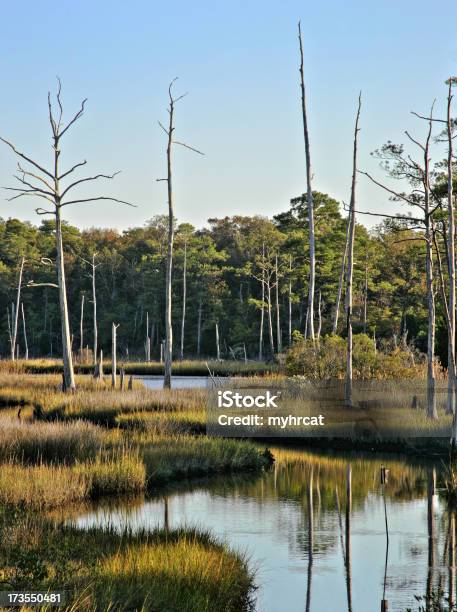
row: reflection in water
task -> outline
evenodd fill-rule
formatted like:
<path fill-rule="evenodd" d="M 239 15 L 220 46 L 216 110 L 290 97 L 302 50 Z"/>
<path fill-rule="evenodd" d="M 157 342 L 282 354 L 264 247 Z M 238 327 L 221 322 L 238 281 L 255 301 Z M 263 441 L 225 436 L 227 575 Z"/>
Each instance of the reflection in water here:
<path fill-rule="evenodd" d="M 314 525 L 313 502 L 313 470 L 311 467 L 311 470 L 308 481 L 308 496 L 307 494 L 308 502 L 308 576 L 307 583 L 306 606 L 306 612 L 310 612 L 311 596 L 312 571 L 314 539 Z"/>
<path fill-rule="evenodd" d="M 239 550 L 246 551 L 257 574 L 257 611 L 262 612 L 344 612 L 378 612 L 384 610 L 405 612 L 409 608 L 417 612 L 419 604 L 414 595 L 430 598 L 440 590 L 445 591 L 443 599 L 455 600 L 455 518 L 440 495 L 441 464 L 434 465 L 400 458 L 371 455 L 332 456 L 295 450 L 273 449 L 277 461 L 272 471 L 264 474 L 233 477 L 175 485 L 139 504 L 83 510 L 74 521 L 81 527 L 92 524 L 130 525 L 134 528 L 143 527 L 194 525 L 208 529 Z M 384 463 L 390 468 L 388 481 L 385 485 L 380 478 L 380 469 Z"/>
<path fill-rule="evenodd" d="M 346 494 L 347 498 L 346 503 L 346 557 L 345 561 L 346 573 L 346 582 L 347 600 L 348 612 L 352 612 L 352 590 L 351 567 L 351 523 L 352 501 L 352 469 L 350 464 L 348 464 L 346 474 Z"/>

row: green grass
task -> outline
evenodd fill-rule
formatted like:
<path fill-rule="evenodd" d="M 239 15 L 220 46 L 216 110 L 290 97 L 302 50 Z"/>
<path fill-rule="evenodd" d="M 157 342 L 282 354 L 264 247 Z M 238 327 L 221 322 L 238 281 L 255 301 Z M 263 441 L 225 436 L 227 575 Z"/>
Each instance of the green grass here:
<path fill-rule="evenodd" d="M 142 531 L 134 533 L 128 530 L 117 532 L 111 529 L 92 528 L 87 530 L 78 530 L 70 525 L 64 526 L 23 513 L 5 516 L 0 523 L 0 534 L 3 545 L 0 550 L 0 582 L 13 589 L 55 590 L 64 586 L 68 595 L 66 610 L 90 611 L 109 610 L 164 610 L 172 612 L 242 612 L 251 609 L 253 586 L 253 576 L 244 557 L 232 551 L 208 533 L 193 529 Z"/>
<path fill-rule="evenodd" d="M 174 438 L 165 437 L 156 438 L 152 444 L 146 438 L 143 442 L 142 454 L 144 458 L 150 486 L 155 486 L 170 480 L 230 472 L 258 470 L 266 465 L 258 448 L 253 443 L 219 438 L 197 438 L 189 436 L 178 436 Z"/>
<path fill-rule="evenodd" d="M 98 457 L 94 460 L 68 465 L 24 465 L 12 462 L 0 463 L 0 504 L 8 506 L 27 507 L 39 509 L 56 507 L 86 499 L 92 499 L 105 495 L 138 493 L 146 488 L 146 474 L 144 464 L 140 457 L 132 453 L 124 452 L 110 457 Z"/>

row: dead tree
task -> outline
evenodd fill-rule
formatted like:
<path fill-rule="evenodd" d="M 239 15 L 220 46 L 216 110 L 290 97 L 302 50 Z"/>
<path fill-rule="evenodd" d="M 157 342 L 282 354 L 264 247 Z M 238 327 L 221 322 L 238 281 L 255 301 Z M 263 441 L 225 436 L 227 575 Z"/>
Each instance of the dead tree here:
<path fill-rule="evenodd" d="M 2 137 L 0 139 L 22 160 L 26 162 L 31 169 L 27 169 L 18 164 L 18 174 L 14 176 L 20 182 L 20 187 L 7 187 L 6 189 L 15 193 L 9 200 L 13 200 L 23 197 L 36 197 L 46 200 L 50 205 L 50 210 L 39 207 L 35 210 L 38 215 L 53 215 L 55 222 L 57 285 L 59 292 L 59 300 L 61 323 L 62 349 L 65 390 L 72 391 L 76 389 L 71 348 L 70 329 L 67 297 L 62 230 L 62 209 L 67 206 L 82 203 L 91 203 L 96 201 L 105 200 L 131 205 L 127 202 L 111 197 L 101 196 L 82 198 L 77 196 L 73 199 L 68 197 L 69 192 L 78 186 L 101 178 L 112 179 L 117 173 L 110 175 L 100 174 L 76 180 L 65 186 L 63 182 L 78 168 L 86 164 L 86 160 L 75 164 L 63 173 L 60 168 L 61 145 L 63 137 L 67 132 L 84 113 L 86 99 L 82 102 L 79 110 L 65 125 L 63 121 L 63 109 L 61 97 L 61 85 L 59 80 L 56 98 L 58 110 L 56 115 L 52 105 L 50 92 L 48 95 L 48 106 L 49 120 L 52 132 L 53 164 L 51 171 L 45 167 L 17 149 L 15 145 Z"/>
<path fill-rule="evenodd" d="M 26 261 L 24 257 L 22 257 L 20 262 L 19 271 L 18 282 L 16 294 L 16 304 L 14 310 L 14 316 L 12 320 L 13 322 L 11 344 L 11 360 L 14 361 L 16 357 L 16 349 L 18 333 L 18 325 L 20 305 L 23 273 L 25 262 Z"/>
<path fill-rule="evenodd" d="M 289 257 L 289 273 L 288 296 L 288 345 L 291 346 L 292 344 L 292 254 Z"/>
<path fill-rule="evenodd" d="M 261 295 L 260 316 L 259 339 L 259 361 L 263 361 L 263 339 L 264 331 L 265 299 L 265 274 L 263 266 L 265 259 L 265 244 L 263 241 L 262 246 L 262 267 L 261 290 Z"/>
<path fill-rule="evenodd" d="M 412 143 L 419 148 L 422 156 L 422 164 L 414 160 L 411 156 L 406 154 L 402 145 L 387 143 L 378 154 L 381 159 L 387 162 L 386 168 L 391 176 L 395 178 L 408 180 L 413 187 L 412 191 L 409 195 L 393 190 L 379 182 L 366 172 L 361 172 L 375 184 L 383 189 L 399 201 L 405 202 L 411 206 L 420 209 L 423 214 L 422 219 L 410 217 L 393 217 L 402 220 L 409 224 L 414 223 L 423 230 L 423 234 L 417 236 L 417 240 L 424 240 L 426 245 L 425 261 L 426 273 L 426 286 L 428 321 L 427 348 L 427 405 L 426 410 L 428 418 L 433 419 L 438 418 L 436 405 L 435 368 L 434 360 L 435 354 L 435 302 L 433 252 L 434 232 L 435 232 L 433 216 L 440 203 L 433 205 L 432 198 L 430 159 L 430 148 L 434 118 L 433 117 L 433 105 L 427 117 L 412 113 L 419 118 L 427 121 L 427 132 L 423 143 L 415 139 L 406 130 L 405 134 Z M 393 166 L 389 165 L 393 161 Z"/>
<path fill-rule="evenodd" d="M 333 325 L 332 332 L 335 336 L 337 334 L 339 314 L 344 281 L 345 273 L 345 269 L 347 257 L 349 240 L 350 231 L 351 227 L 350 220 L 350 215 L 348 215 L 346 227 L 346 232 L 345 245 L 341 263 L 337 295 L 335 305 Z"/>
<path fill-rule="evenodd" d="M 90 267 L 91 271 L 88 277 L 91 279 L 92 291 L 93 319 L 93 358 L 94 366 L 98 365 L 97 364 L 98 346 L 98 333 L 97 310 L 96 278 L 96 270 L 100 263 L 98 264 L 95 263 L 97 254 L 98 253 L 94 252 L 90 261 L 82 260 Z"/>
<path fill-rule="evenodd" d="M 167 164 L 167 177 L 162 179 L 157 179 L 157 181 L 163 181 L 167 182 L 168 207 L 168 233 L 166 267 L 165 308 L 165 328 L 166 334 L 164 362 L 164 380 L 163 384 L 164 388 L 171 389 L 173 329 L 172 328 L 172 275 L 173 255 L 174 235 L 175 231 L 174 224 L 174 209 L 173 194 L 172 171 L 172 151 L 173 145 L 180 145 L 197 153 L 203 156 L 203 153 L 185 143 L 174 140 L 174 113 L 176 103 L 183 98 L 186 94 L 174 98 L 172 92 L 173 85 L 176 80 L 176 77 L 170 84 L 168 89 L 169 103 L 168 109 L 169 117 L 168 128 L 165 128 L 163 124 L 159 122 L 160 126 L 167 136 L 167 148 L 166 152 Z"/>
<path fill-rule="evenodd" d="M 198 310 L 197 327 L 197 356 L 201 355 L 200 354 L 201 342 L 202 310 L 202 301 L 200 297 L 199 302 Z"/>
<path fill-rule="evenodd" d="M 120 324 L 115 324 L 113 321 L 112 326 L 112 356 L 111 354 L 112 360 L 111 376 L 112 386 L 114 390 L 116 388 L 117 372 L 117 330 Z"/>
<path fill-rule="evenodd" d="M 454 160 L 453 143 L 454 135 L 452 115 L 452 89 L 453 85 L 457 84 L 457 77 L 448 78 L 448 90 L 447 107 L 446 128 L 448 144 L 447 173 L 447 198 L 448 230 L 447 243 L 448 253 L 447 257 L 448 261 L 449 291 L 449 318 L 448 341 L 448 389 L 447 408 L 446 413 L 456 413 L 456 407 L 455 402 L 457 389 L 455 344 L 456 340 L 456 276 L 455 253 L 455 224 L 454 205 L 453 182 L 453 172 Z M 454 419 L 453 435 L 454 447 L 457 442 L 457 422 L 455 417 Z"/>
<path fill-rule="evenodd" d="M 275 293 L 276 327 L 277 349 L 279 354 L 282 350 L 281 326 L 280 319 L 279 291 L 279 281 L 278 260 L 278 256 L 276 253 L 275 258 Z"/>
<path fill-rule="evenodd" d="M 215 329 L 216 349 L 216 358 L 218 362 L 221 361 L 220 350 L 220 349 L 219 326 L 218 321 L 216 321 L 215 324 Z"/>
<path fill-rule="evenodd" d="M 317 339 L 320 340 L 322 328 L 322 299 L 321 290 L 319 290 L 318 295 L 318 322 L 317 335 Z"/>
<path fill-rule="evenodd" d="M 81 297 L 80 323 L 80 359 L 82 359 L 84 347 L 84 307 L 85 297 L 84 292 Z"/>
<path fill-rule="evenodd" d="M 145 357 L 148 364 L 151 360 L 151 338 L 149 334 L 149 313 L 147 310 L 146 315 L 146 327 L 145 348 Z"/>
<path fill-rule="evenodd" d="M 346 318 L 347 340 L 346 367 L 345 390 L 345 403 L 348 407 L 352 406 L 352 388 L 353 372 L 352 368 L 353 352 L 352 311 L 353 304 L 352 293 L 353 277 L 354 255 L 354 247 L 356 216 L 356 189 L 357 167 L 357 155 L 359 124 L 361 105 L 361 94 L 359 94 L 358 106 L 354 132 L 353 155 L 353 166 L 349 216 L 350 214 L 350 220 L 346 281 Z"/>
<path fill-rule="evenodd" d="M 304 135 L 306 164 L 307 196 L 307 203 L 309 234 L 309 278 L 308 301 L 308 320 L 307 333 L 310 338 L 314 340 L 314 314 L 313 310 L 315 287 L 315 242 L 314 219 L 314 206 L 312 188 L 312 175 L 311 166 L 310 145 L 306 104 L 306 94 L 304 76 L 304 58 L 301 25 L 299 21 L 298 27 L 298 31 L 300 55 L 300 66 L 299 70 L 300 74 L 301 100 Z"/>
<path fill-rule="evenodd" d="M 29 356 L 29 349 L 27 336 L 26 327 L 26 322 L 24 308 L 23 302 L 21 302 L 22 319 L 23 327 L 23 331 L 25 350 L 25 360 L 28 360 Z"/>
<path fill-rule="evenodd" d="M 185 327 L 186 309 L 187 287 L 187 240 L 184 244 L 184 249 L 183 272 L 183 302 L 182 307 L 181 330 L 180 355 L 180 359 L 183 360 L 184 358 L 184 347 Z"/>

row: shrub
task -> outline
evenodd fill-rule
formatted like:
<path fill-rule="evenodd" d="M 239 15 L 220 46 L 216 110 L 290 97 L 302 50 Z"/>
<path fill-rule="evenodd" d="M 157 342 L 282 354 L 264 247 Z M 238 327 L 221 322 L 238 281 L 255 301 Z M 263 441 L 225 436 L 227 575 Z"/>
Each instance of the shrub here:
<path fill-rule="evenodd" d="M 417 359 L 410 350 L 386 347 L 382 350 L 376 350 L 373 341 L 365 334 L 354 335 L 353 354 L 353 375 L 355 379 L 363 380 L 378 379 L 400 379 L 423 378 L 425 373 L 423 359 Z M 332 334 L 314 342 L 310 339 L 297 341 L 288 351 L 286 357 L 286 374 L 291 375 L 301 375 L 313 380 L 340 379 L 344 378 L 346 369 L 346 339 Z"/>

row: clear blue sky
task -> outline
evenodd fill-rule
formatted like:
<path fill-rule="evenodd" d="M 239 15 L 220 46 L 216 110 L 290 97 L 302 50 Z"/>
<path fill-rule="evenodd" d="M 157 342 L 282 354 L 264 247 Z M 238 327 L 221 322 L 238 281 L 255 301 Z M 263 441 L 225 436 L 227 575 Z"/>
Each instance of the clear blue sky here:
<path fill-rule="evenodd" d="M 310 2 L 261 0 L 220 2 L 206 0 L 163 2 L 139 0 L 25 2 L 2 4 L 0 133 L 37 158 L 48 159 L 51 154 L 46 102 L 47 90 L 55 87 L 55 75 L 61 76 L 66 117 L 76 110 L 81 99 L 88 96 L 87 113 L 65 141 L 61 164 L 66 165 L 87 157 L 89 172 L 123 171 L 114 182 L 79 191 L 84 196 L 110 194 L 139 204 L 136 210 L 112 204 L 88 204 L 66 209 L 67 220 L 82 227 L 95 225 L 124 228 L 141 224 L 155 214 L 166 213 L 165 183 L 155 183 L 165 172 L 165 136 L 156 123 L 166 120 L 167 86 L 172 77 L 179 76 L 176 92 L 190 92 L 177 109 L 176 136 L 207 153 L 204 158 L 182 149 L 175 152 L 176 212 L 179 219 L 202 225 L 208 217 L 236 214 L 272 214 L 287 209 L 290 197 L 305 190 L 304 155 L 298 84 L 297 20 L 302 19 L 314 173 L 314 188 L 348 201 L 353 123 L 358 90 L 364 93 L 359 167 L 382 174 L 368 154 L 387 140 L 402 141 L 405 127 L 420 135 L 425 127 L 410 116 L 410 109 L 425 113 L 435 97 L 438 113 L 444 112 L 446 91 L 443 82 L 451 74 L 457 74 L 456 2 L 445 0 L 433 8 L 424 0 L 368 2 L 360 0 Z M 394 211 L 384 195 L 360 178 L 359 208 Z M 1 193 L 0 216 L 37 220 L 31 199 L 7 203 Z M 0 185 L 9 185 L 16 161 L 5 146 L 0 149 Z"/>

